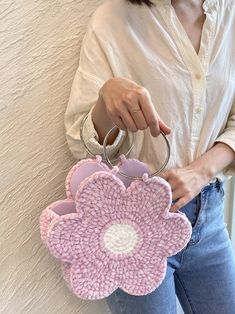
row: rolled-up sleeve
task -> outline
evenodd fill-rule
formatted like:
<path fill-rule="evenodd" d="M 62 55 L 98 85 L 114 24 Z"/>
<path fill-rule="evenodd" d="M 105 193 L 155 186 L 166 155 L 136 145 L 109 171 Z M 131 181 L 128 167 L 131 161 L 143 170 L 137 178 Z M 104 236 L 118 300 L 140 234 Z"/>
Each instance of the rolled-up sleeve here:
<path fill-rule="evenodd" d="M 66 139 L 70 150 L 73 156 L 77 159 L 84 159 L 90 157 L 90 153 L 86 149 L 80 137 L 80 129 L 83 118 L 88 114 L 88 116 L 84 124 L 83 133 L 83 138 L 86 145 L 93 154 L 98 154 L 102 155 L 103 151 L 103 146 L 98 142 L 99 138 L 98 134 L 94 126 L 91 114 L 94 107 L 98 99 L 99 91 L 105 82 L 113 76 L 111 68 L 101 42 L 100 42 L 93 30 L 90 23 L 83 39 L 80 54 L 79 65 L 74 77 L 67 106 L 64 117 L 64 122 L 66 133 Z M 110 158 L 114 157 L 125 140 L 126 132 L 120 129 L 118 134 L 112 145 L 107 145 L 106 150 L 107 154 Z"/>
<path fill-rule="evenodd" d="M 215 142 L 221 142 L 227 144 L 235 153 L 235 100 L 234 100 L 228 119 L 224 130 L 223 131 L 217 138 Z M 235 176 L 235 158 L 232 163 L 231 163 L 223 169 L 223 173 L 226 175 L 231 176 Z"/>

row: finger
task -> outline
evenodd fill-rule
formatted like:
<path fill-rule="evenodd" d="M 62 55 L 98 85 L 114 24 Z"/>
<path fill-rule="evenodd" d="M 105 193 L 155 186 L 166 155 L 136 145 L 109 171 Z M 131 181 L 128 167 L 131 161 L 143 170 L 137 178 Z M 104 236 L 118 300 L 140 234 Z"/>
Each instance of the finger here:
<path fill-rule="evenodd" d="M 136 126 L 137 126 L 138 129 L 141 130 L 147 129 L 148 126 L 146 121 L 145 120 L 143 113 L 141 110 L 138 111 L 131 114 Z"/>
<path fill-rule="evenodd" d="M 158 117 L 156 112 L 151 101 L 151 99 L 148 93 L 144 94 L 144 93 L 140 95 L 139 102 L 139 103 L 143 113 L 146 122 L 150 129 L 151 135 L 156 137 L 157 136 L 161 133 L 160 132 Z"/>
<path fill-rule="evenodd" d="M 122 121 L 121 117 L 120 117 L 116 115 L 111 115 L 111 118 L 113 122 L 118 128 L 122 130 L 126 130 L 126 127 L 123 121 Z"/>
<path fill-rule="evenodd" d="M 182 207 L 183 207 L 189 203 L 193 198 L 193 197 L 185 195 L 182 197 L 181 197 L 175 201 L 174 202 L 174 206 L 173 204 L 171 208 L 174 212 L 175 211 L 182 209 Z"/>
<path fill-rule="evenodd" d="M 119 119 L 121 120 L 125 127 L 125 129 L 129 129 L 133 132 L 137 132 L 137 128 L 133 119 L 126 107 L 126 105 L 124 101 L 117 101 L 110 107 L 112 108 L 109 112 L 109 113 L 113 118 L 114 116 L 113 120 L 118 118 Z M 120 124 L 120 121 L 119 122 Z"/>
<path fill-rule="evenodd" d="M 171 191 L 173 192 L 177 187 L 177 183 L 175 182 L 175 178 L 173 176 L 171 171 L 169 170 L 168 170 L 164 172 L 159 175 L 159 177 L 160 177 L 167 181 L 168 183 L 171 187 Z"/>
<path fill-rule="evenodd" d="M 183 197 L 181 198 L 172 205 L 170 209 L 170 212 L 174 212 L 181 209 L 184 205 L 185 205 L 190 201 L 185 197 Z"/>
<path fill-rule="evenodd" d="M 181 187 L 182 189 L 182 184 L 179 184 L 179 180 L 177 172 L 177 168 L 172 168 L 167 170 L 166 170 L 159 175 L 161 177 L 164 179 L 170 184 L 172 191 L 175 191 L 176 189 L 180 191 Z"/>
<path fill-rule="evenodd" d="M 172 130 L 171 129 L 171 128 L 167 126 L 164 122 L 164 120 L 163 122 L 160 118 L 159 122 L 159 126 L 162 131 L 166 134 L 170 134 Z"/>
<path fill-rule="evenodd" d="M 120 113 L 119 115 L 121 118 L 127 129 L 129 129 L 133 132 L 136 132 L 138 130 L 136 125 L 131 115 L 127 109 L 127 108 L 124 107 L 120 109 Z"/>
<path fill-rule="evenodd" d="M 148 126 L 142 111 L 142 109 L 139 110 L 135 112 L 133 112 L 129 111 L 131 115 L 133 120 L 134 120 L 135 124 L 139 130 L 143 130 L 147 128 Z M 140 107 L 140 106 L 138 102 L 137 102 L 135 106 L 133 105 L 132 111 L 133 109 L 134 108 Z"/>
<path fill-rule="evenodd" d="M 125 99 L 124 103 L 126 108 L 131 116 L 138 130 L 142 130 L 147 128 L 148 126 L 144 116 L 142 110 L 141 106 L 139 102 L 139 93 L 137 92 L 138 93 L 133 93 L 129 94 L 129 98 Z M 140 108 L 141 109 L 135 112 L 132 111 L 136 108 Z"/>
<path fill-rule="evenodd" d="M 172 189 L 172 197 L 173 201 L 174 201 L 183 197 L 185 194 L 182 190 L 176 187 L 175 189 Z"/>

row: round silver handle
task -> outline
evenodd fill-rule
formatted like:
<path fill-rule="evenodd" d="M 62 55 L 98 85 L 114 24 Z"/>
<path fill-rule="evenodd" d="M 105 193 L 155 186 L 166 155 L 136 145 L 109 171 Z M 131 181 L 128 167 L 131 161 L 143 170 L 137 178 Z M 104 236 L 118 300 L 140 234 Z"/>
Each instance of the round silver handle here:
<path fill-rule="evenodd" d="M 166 135 L 160 129 L 160 133 L 163 137 L 166 143 L 167 149 L 167 155 L 166 160 L 165 160 L 163 165 L 155 172 L 149 175 L 148 176 L 148 177 L 152 177 L 157 175 L 164 170 L 169 160 L 170 156 L 170 145 L 167 138 L 166 139 Z M 110 134 L 114 129 L 118 128 L 119 127 L 115 126 L 113 128 L 109 130 L 104 139 L 103 144 L 103 154 L 105 158 L 105 161 L 113 168 L 114 166 L 110 160 L 107 154 L 106 149 L 107 141 Z M 117 173 L 127 178 L 134 180 L 143 180 L 142 176 L 130 176 L 120 171 Z M 135 133 L 133 133 L 133 141 L 135 137 Z M 127 130 L 124 131 L 127 132 Z"/>
<path fill-rule="evenodd" d="M 85 122 L 88 117 L 89 112 L 88 114 L 85 115 L 82 121 L 80 128 L 80 137 L 83 144 L 87 152 L 91 154 L 94 158 L 98 154 L 94 154 L 89 148 L 86 144 L 84 140 L 83 134 L 83 130 Z M 131 145 L 127 152 L 124 155 L 127 157 L 128 154 L 130 153 L 134 146 L 135 136 L 135 134 L 133 134 Z M 107 134 L 109 135 L 116 127 L 116 125 L 114 128 L 110 129 L 110 130 Z M 119 160 L 119 156 L 118 158 L 112 159 L 111 160 L 113 162 L 117 161 Z M 106 158 L 102 158 L 103 163 L 104 162 L 107 162 L 107 158 L 105 157 Z M 108 137 L 107 139 L 106 137 L 105 148 L 105 155 L 106 153 L 106 145 Z M 127 137 L 127 132 L 126 135 Z M 110 160 L 108 161 L 110 162 Z M 107 138 L 107 135 L 106 136 Z"/>

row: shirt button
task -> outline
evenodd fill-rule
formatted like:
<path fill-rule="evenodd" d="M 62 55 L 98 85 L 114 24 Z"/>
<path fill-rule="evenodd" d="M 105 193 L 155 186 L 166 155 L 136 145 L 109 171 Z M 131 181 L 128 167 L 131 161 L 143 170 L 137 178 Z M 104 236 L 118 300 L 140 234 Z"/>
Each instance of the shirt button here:
<path fill-rule="evenodd" d="M 197 114 L 201 113 L 202 110 L 199 106 L 198 108 L 197 106 L 196 111 Z"/>
<path fill-rule="evenodd" d="M 202 76 L 201 75 L 197 73 L 196 75 L 195 73 L 195 78 L 198 80 L 200 80 Z"/>

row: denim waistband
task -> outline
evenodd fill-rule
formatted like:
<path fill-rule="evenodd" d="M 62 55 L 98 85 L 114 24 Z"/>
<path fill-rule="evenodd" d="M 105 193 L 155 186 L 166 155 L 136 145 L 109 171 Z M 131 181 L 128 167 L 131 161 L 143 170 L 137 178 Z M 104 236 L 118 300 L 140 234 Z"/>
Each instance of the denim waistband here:
<path fill-rule="evenodd" d="M 214 187 L 218 189 L 222 186 L 220 185 L 223 185 L 223 181 L 219 180 L 221 179 L 215 178 L 216 179 L 210 182 L 203 188 L 202 187 L 202 191 L 210 189 L 212 187 Z"/>
<path fill-rule="evenodd" d="M 207 184 L 210 185 L 210 183 L 213 183 L 217 181 L 219 179 L 217 177 L 213 177 L 215 178 L 211 179 L 209 183 Z"/>

